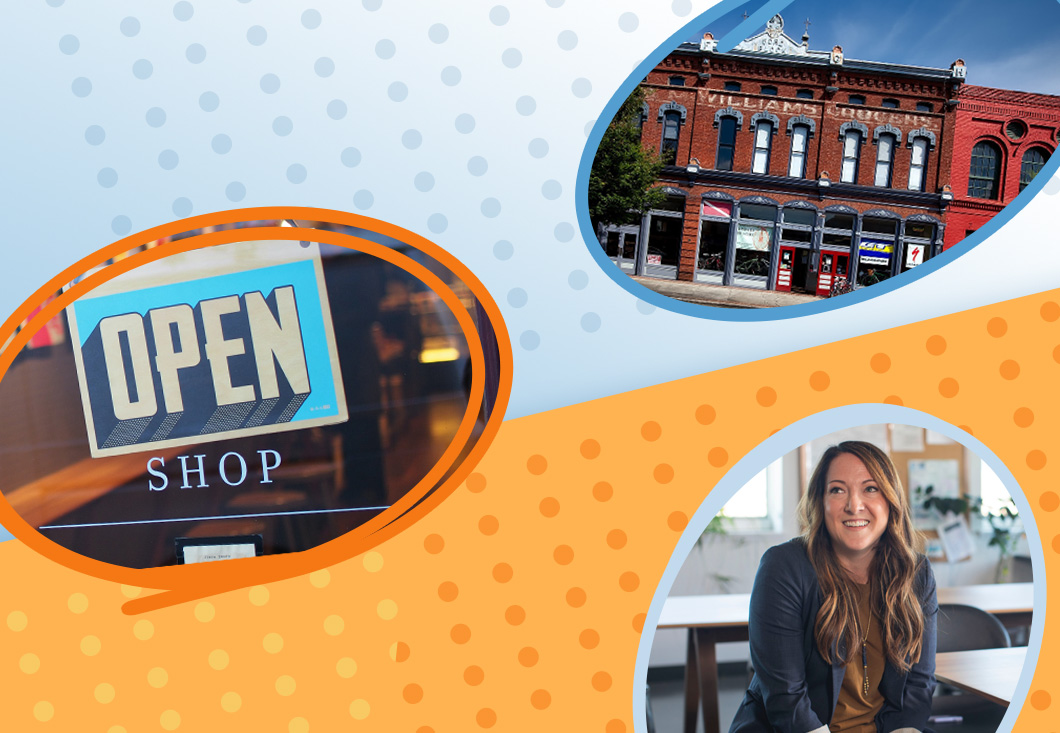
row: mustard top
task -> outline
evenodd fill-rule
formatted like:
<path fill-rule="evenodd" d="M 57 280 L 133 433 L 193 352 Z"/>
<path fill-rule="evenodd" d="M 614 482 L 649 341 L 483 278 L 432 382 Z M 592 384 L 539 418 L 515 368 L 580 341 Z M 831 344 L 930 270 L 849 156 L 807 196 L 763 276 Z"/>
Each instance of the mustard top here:
<path fill-rule="evenodd" d="M 829 724 L 830 733 L 876 733 L 875 716 L 883 706 L 884 698 L 878 688 L 882 678 L 886 662 L 883 646 L 883 636 L 880 618 L 876 614 L 872 614 L 870 584 L 861 585 L 854 583 L 857 596 L 859 635 L 864 633 L 860 627 L 871 619 L 864 658 L 860 640 L 851 661 L 846 665 L 843 681 L 833 716 Z M 867 659 L 868 669 L 869 691 L 866 696 L 864 689 L 865 671 L 862 659 Z"/>

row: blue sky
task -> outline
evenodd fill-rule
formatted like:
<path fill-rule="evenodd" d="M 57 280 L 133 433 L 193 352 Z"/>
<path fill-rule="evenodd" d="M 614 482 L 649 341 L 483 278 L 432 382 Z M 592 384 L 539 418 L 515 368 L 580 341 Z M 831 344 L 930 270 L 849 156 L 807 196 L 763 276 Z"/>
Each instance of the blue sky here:
<path fill-rule="evenodd" d="M 1060 2 L 1054 0 L 891 0 L 885 4 L 852 0 L 796 0 L 780 11 L 785 20 L 785 32 L 798 42 L 801 38 L 806 18 L 810 19 L 810 49 L 827 50 L 839 43 L 848 58 L 947 68 L 956 58 L 963 58 L 968 66 L 968 80 L 971 84 L 1060 95 Z M 750 15 L 765 3 L 761 0 L 752 0 L 706 27 L 719 39 L 741 23 L 744 11 Z M 741 36 L 748 37 L 763 29 L 764 23 Z"/>

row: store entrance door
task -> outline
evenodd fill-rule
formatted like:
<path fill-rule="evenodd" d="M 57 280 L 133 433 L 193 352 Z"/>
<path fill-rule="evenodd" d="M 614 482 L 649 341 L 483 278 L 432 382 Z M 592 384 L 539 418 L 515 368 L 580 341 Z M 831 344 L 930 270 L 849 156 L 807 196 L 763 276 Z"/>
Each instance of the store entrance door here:
<path fill-rule="evenodd" d="M 792 280 L 795 257 L 795 247 L 782 246 L 780 249 L 780 259 L 778 267 L 777 278 L 775 289 L 778 291 L 790 292 L 792 288 Z"/>
<path fill-rule="evenodd" d="M 849 254 L 845 253 L 822 251 L 820 255 L 820 267 L 818 273 L 817 289 L 816 294 L 820 297 L 829 297 L 834 286 L 841 291 L 847 285 L 849 276 Z"/>

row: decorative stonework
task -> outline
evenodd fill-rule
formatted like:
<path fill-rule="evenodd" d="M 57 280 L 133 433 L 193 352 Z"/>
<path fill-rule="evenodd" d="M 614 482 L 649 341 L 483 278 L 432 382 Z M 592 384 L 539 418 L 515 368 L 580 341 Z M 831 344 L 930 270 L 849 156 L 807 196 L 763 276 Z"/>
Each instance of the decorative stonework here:
<path fill-rule="evenodd" d="M 875 127 L 873 134 L 873 142 L 878 143 L 880 136 L 886 134 L 893 135 L 896 141 L 900 142 L 902 138 L 902 133 L 900 129 L 888 123 L 887 124 Z"/>
<path fill-rule="evenodd" d="M 863 139 L 867 138 L 868 134 L 868 130 L 867 126 L 860 122 L 856 121 L 848 121 L 841 124 L 839 128 L 839 139 L 843 139 L 849 130 L 854 129 L 861 132 Z"/>
<path fill-rule="evenodd" d="M 813 137 L 815 133 L 815 128 L 816 124 L 814 120 L 804 115 L 799 115 L 789 119 L 787 125 L 787 133 L 791 135 L 794 127 L 797 125 L 802 125 L 807 127 L 809 131 L 809 137 Z"/>
<path fill-rule="evenodd" d="M 805 56 L 808 48 L 797 43 L 783 32 L 784 24 L 782 16 L 776 14 L 767 22 L 765 30 L 743 41 L 735 47 L 734 51 L 743 51 L 763 53 L 774 55 L 784 55 Z"/>
<path fill-rule="evenodd" d="M 754 130 L 759 122 L 764 120 L 772 123 L 774 131 L 775 130 L 779 129 L 780 122 L 777 116 L 767 111 L 764 111 L 753 114 L 751 118 L 751 129 Z"/>
<path fill-rule="evenodd" d="M 730 106 L 716 111 L 714 117 L 714 127 L 718 127 L 722 118 L 726 116 L 734 117 L 737 121 L 737 130 L 741 130 L 743 123 L 743 114 L 738 110 Z"/>
<path fill-rule="evenodd" d="M 687 112 L 685 107 L 672 101 L 667 101 L 660 105 L 657 119 L 661 122 L 667 112 L 675 111 L 680 113 L 680 121 L 682 125 L 686 122 Z"/>
<path fill-rule="evenodd" d="M 925 138 L 929 144 L 929 151 L 934 149 L 936 146 L 936 137 L 933 132 L 923 127 L 913 130 L 908 133 L 907 146 L 912 147 L 915 139 L 919 137 Z"/>

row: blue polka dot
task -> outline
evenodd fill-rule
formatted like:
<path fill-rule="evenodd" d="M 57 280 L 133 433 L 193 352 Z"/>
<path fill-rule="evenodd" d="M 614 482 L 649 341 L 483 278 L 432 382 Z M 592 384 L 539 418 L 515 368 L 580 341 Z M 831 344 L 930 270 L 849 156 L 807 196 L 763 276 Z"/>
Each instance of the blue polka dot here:
<path fill-rule="evenodd" d="M 414 150 L 420 147 L 422 143 L 422 134 L 417 130 L 413 129 L 409 129 L 402 134 L 401 141 L 403 146 L 407 149 Z"/>
<path fill-rule="evenodd" d="M 87 97 L 92 92 L 92 85 L 89 79 L 83 77 L 79 77 L 74 79 L 71 85 L 71 89 L 74 95 L 81 98 Z"/>
<path fill-rule="evenodd" d="M 214 112 L 219 106 L 220 99 L 217 94 L 213 92 L 204 92 L 199 99 L 199 105 L 202 110 L 208 112 Z"/>
<path fill-rule="evenodd" d="M 105 131 L 100 125 L 93 125 L 86 128 L 84 137 L 87 143 L 94 146 L 102 144 L 105 139 Z"/>
<path fill-rule="evenodd" d="M 562 50 L 572 50 L 577 46 L 578 40 L 577 35 L 573 31 L 565 30 L 560 33 L 557 38 L 557 43 Z"/>
<path fill-rule="evenodd" d="M 132 70 L 133 74 L 137 79 L 144 80 L 148 79 L 153 74 L 153 65 L 146 59 L 140 59 L 133 63 Z"/>
<path fill-rule="evenodd" d="M 177 153 L 169 148 L 161 152 L 158 157 L 158 165 L 165 170 L 172 170 L 177 167 L 179 161 L 179 157 Z"/>
<path fill-rule="evenodd" d="M 321 14 L 316 9 L 309 9 L 304 11 L 301 17 L 301 23 L 306 29 L 313 30 L 320 26 L 322 19 Z"/>
<path fill-rule="evenodd" d="M 504 66 L 513 69 L 518 67 L 522 62 L 522 54 L 517 48 L 507 48 L 502 54 L 501 59 Z"/>
<path fill-rule="evenodd" d="M 194 9 L 190 2 L 182 0 L 176 3 L 173 8 L 173 15 L 178 21 L 185 22 L 191 19 L 194 13 Z"/>
<path fill-rule="evenodd" d="M 536 350 L 540 345 L 540 337 L 536 331 L 530 330 L 524 332 L 520 335 L 519 340 L 520 345 L 524 350 L 531 351 Z"/>
<path fill-rule="evenodd" d="M 113 168 L 105 167 L 98 172 L 97 177 L 97 181 L 100 186 L 106 188 L 110 188 L 117 184 L 118 178 L 118 174 Z"/>
<path fill-rule="evenodd" d="M 455 127 L 458 132 L 462 134 L 467 134 L 473 131 L 475 127 L 475 120 L 473 116 L 464 112 L 463 114 L 458 115 L 455 121 Z"/>
<path fill-rule="evenodd" d="M 446 66 L 441 73 L 441 81 L 446 85 L 451 87 L 458 85 L 462 77 L 460 70 L 454 66 Z"/>
<path fill-rule="evenodd" d="M 645 315 L 649 315 L 655 312 L 656 306 L 653 305 L 641 300 L 637 300 L 636 307 L 639 312 Z"/>
<path fill-rule="evenodd" d="M 638 28 L 639 24 L 638 16 L 634 13 L 630 12 L 626 12 L 619 17 L 618 24 L 621 30 L 627 33 L 632 33 Z"/>
<path fill-rule="evenodd" d="M 256 25 L 249 28 L 246 35 L 247 40 L 251 45 L 260 46 L 266 42 L 267 38 L 267 31 L 261 26 Z"/>
<path fill-rule="evenodd" d="M 320 78 L 326 78 L 332 75 L 335 70 L 335 65 L 332 59 L 328 57 L 320 57 L 314 64 L 314 71 Z"/>
<path fill-rule="evenodd" d="M 297 163 L 291 165 L 287 168 L 286 175 L 287 180 L 295 184 L 300 184 L 306 180 L 307 174 L 306 168 L 302 165 Z"/>
<path fill-rule="evenodd" d="M 225 189 L 226 198 L 233 202 L 238 202 L 243 200 L 246 195 L 246 187 L 241 182 L 235 181 L 228 184 Z"/>
<path fill-rule="evenodd" d="M 132 223 L 128 216 L 120 215 L 112 219 L 111 226 L 112 231 L 119 236 L 125 236 L 131 231 Z"/>
<path fill-rule="evenodd" d="M 493 251 L 494 257 L 499 260 L 504 261 L 508 260 L 514 255 L 514 248 L 510 241 L 504 240 L 500 240 L 494 244 Z"/>
<path fill-rule="evenodd" d="M 442 213 L 435 213 L 428 218 L 427 225 L 431 232 L 437 234 L 444 232 L 448 226 L 448 220 Z"/>
<path fill-rule="evenodd" d="M 525 116 L 532 115 L 536 110 L 536 100 L 530 96 L 521 96 L 516 103 L 516 109 L 519 114 Z"/>
<path fill-rule="evenodd" d="M 575 290 L 582 290 L 588 285 L 589 279 L 587 273 L 579 269 L 575 269 L 568 276 L 568 285 Z"/>
<path fill-rule="evenodd" d="M 347 106 L 345 102 L 339 99 L 335 99 L 328 103 L 326 110 L 328 116 L 334 120 L 341 120 L 347 115 Z"/>
<path fill-rule="evenodd" d="M 232 139 L 226 134 L 219 134 L 214 136 L 211 142 L 211 147 L 214 152 L 218 154 L 227 154 L 232 149 Z"/>
<path fill-rule="evenodd" d="M 188 46 L 185 54 L 187 59 L 190 63 L 197 64 L 202 63 L 206 57 L 206 50 L 203 45 L 196 43 Z"/>
<path fill-rule="evenodd" d="M 513 308 L 522 308 L 528 303 L 528 295 L 524 289 L 520 288 L 514 288 L 507 293 L 507 301 Z"/>
<path fill-rule="evenodd" d="M 157 107 L 153 107 L 146 111 L 145 119 L 148 125 L 154 128 L 158 128 L 165 124 L 167 117 L 165 111 L 161 108 Z"/>
<path fill-rule="evenodd" d="M 510 20 L 510 11 L 504 6 L 498 5 L 490 9 L 489 18 L 492 23 L 497 26 L 503 26 Z"/>
<path fill-rule="evenodd" d="M 347 147 L 341 152 L 340 159 L 343 165 L 349 168 L 355 167 L 361 162 L 362 156 L 359 150 L 354 147 Z"/>
<path fill-rule="evenodd" d="M 375 11 L 379 9 L 382 4 L 382 0 L 362 0 L 362 5 L 366 10 L 371 11 Z"/>
<path fill-rule="evenodd" d="M 374 197 L 371 191 L 362 189 L 362 190 L 357 191 L 353 197 L 353 202 L 356 207 L 361 210 L 365 210 L 371 208 L 374 203 Z"/>
<path fill-rule="evenodd" d="M 47 4 L 51 7 L 56 8 L 62 6 L 65 0 L 47 0 Z"/>
<path fill-rule="evenodd" d="M 382 39 L 376 43 L 375 52 L 380 59 L 387 60 L 393 57 L 396 52 L 396 47 L 392 40 L 386 39 Z"/>
<path fill-rule="evenodd" d="M 135 37 L 140 31 L 141 25 L 138 19 L 134 17 L 125 17 L 120 23 L 119 27 L 122 34 L 127 37 Z"/>
<path fill-rule="evenodd" d="M 549 200 L 555 200 L 559 198 L 562 193 L 562 185 L 557 181 L 550 179 L 543 183 L 541 190 L 543 197 Z"/>
<path fill-rule="evenodd" d="M 549 146 L 547 141 L 541 138 L 534 138 L 528 145 L 528 151 L 531 156 L 538 159 L 543 158 L 549 153 Z"/>
<path fill-rule="evenodd" d="M 268 94 L 272 94 L 278 91 L 280 87 L 280 79 L 274 74 L 270 73 L 262 76 L 259 85 L 262 91 Z"/>
<path fill-rule="evenodd" d="M 560 222 L 554 229 L 554 235 L 557 240 L 564 243 L 569 242 L 574 236 L 574 228 L 570 223 L 564 222 Z"/>
<path fill-rule="evenodd" d="M 687 16 L 692 11 L 692 5 L 690 0 L 674 0 L 671 6 L 672 12 L 679 17 Z"/>
<path fill-rule="evenodd" d="M 192 212 L 193 208 L 192 203 L 187 197 L 181 197 L 174 200 L 172 206 L 172 210 L 175 216 L 182 218 L 189 216 Z"/>
<path fill-rule="evenodd" d="M 66 55 L 72 55 L 78 52 L 80 46 L 79 39 L 73 35 L 64 35 L 59 42 L 59 47 L 61 52 Z"/>
<path fill-rule="evenodd" d="M 588 97 L 591 93 L 592 89 L 592 83 L 587 79 L 583 78 L 579 78 L 572 81 L 571 90 L 575 97 L 580 98 Z"/>
<path fill-rule="evenodd" d="M 396 102 L 402 102 L 408 97 L 408 88 L 403 82 L 393 82 L 388 88 L 388 95 L 390 99 Z"/>
<path fill-rule="evenodd" d="M 601 325 L 601 319 L 599 315 L 593 312 L 587 312 L 581 317 L 580 322 L 581 328 L 588 333 L 594 333 L 600 329 Z"/>
<path fill-rule="evenodd" d="M 592 128 L 595 126 L 596 120 L 589 120 L 585 125 L 583 129 L 583 133 L 587 138 L 591 134 Z"/>
<path fill-rule="evenodd" d="M 436 44 L 444 43 L 449 38 L 449 29 L 443 24 L 438 23 L 431 26 L 428 31 L 428 36 L 431 41 Z"/>
<path fill-rule="evenodd" d="M 435 186 L 435 179 L 431 173 L 424 171 L 417 174 L 414 179 L 414 185 L 416 189 L 422 192 L 430 191 Z"/>
<path fill-rule="evenodd" d="M 488 218 L 495 218 L 501 211 L 501 203 L 496 198 L 490 197 L 483 200 L 480 206 L 480 210 L 483 215 Z"/>
<path fill-rule="evenodd" d="M 467 168 L 470 173 L 475 176 L 480 176 L 485 174 L 488 169 L 488 164 L 485 158 L 478 156 L 474 156 L 468 160 Z"/>
<path fill-rule="evenodd" d="M 546 0 L 546 4 L 553 8 L 559 8 L 564 4 L 564 0 Z"/>
<path fill-rule="evenodd" d="M 293 130 L 293 121 L 288 117 L 284 116 L 280 116 L 275 118 L 272 124 L 272 129 L 275 134 L 279 136 L 285 136 L 290 134 Z"/>

